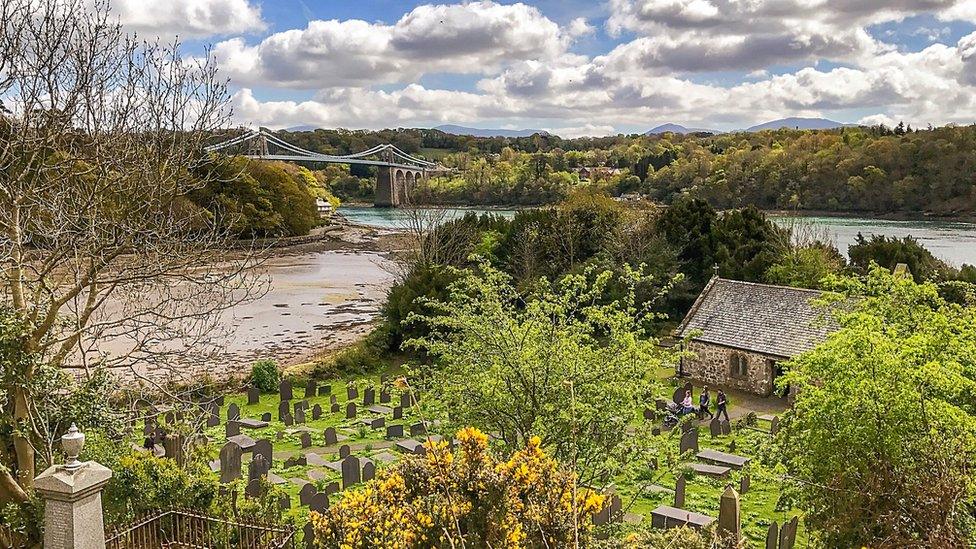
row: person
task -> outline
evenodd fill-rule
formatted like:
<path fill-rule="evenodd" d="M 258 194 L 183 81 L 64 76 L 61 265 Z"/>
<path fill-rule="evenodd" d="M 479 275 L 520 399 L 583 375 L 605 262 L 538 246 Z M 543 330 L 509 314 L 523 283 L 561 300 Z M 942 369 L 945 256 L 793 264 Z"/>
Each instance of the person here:
<path fill-rule="evenodd" d="M 695 412 L 694 405 L 693 407 L 692 393 L 690 390 L 686 390 L 684 398 L 682 404 L 682 415 L 690 414 Z"/>
<path fill-rule="evenodd" d="M 703 419 L 706 414 L 708 415 L 709 419 L 713 418 L 715 416 L 709 411 L 710 401 L 710 397 L 708 387 L 706 384 L 703 388 L 699 398 L 699 417 Z"/>
<path fill-rule="evenodd" d="M 717 398 L 716 402 L 717 406 L 716 416 L 720 417 L 724 415 L 725 421 L 730 421 L 727 411 L 728 400 L 726 395 L 723 390 L 719 389 L 717 394 Z"/>

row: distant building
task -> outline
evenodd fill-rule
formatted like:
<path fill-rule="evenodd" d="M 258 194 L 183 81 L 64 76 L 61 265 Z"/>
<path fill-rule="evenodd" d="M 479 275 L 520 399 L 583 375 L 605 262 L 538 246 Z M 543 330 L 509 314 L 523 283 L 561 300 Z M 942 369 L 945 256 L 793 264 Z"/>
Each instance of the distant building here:
<path fill-rule="evenodd" d="M 682 339 L 692 336 L 686 347 L 694 356 L 681 359 L 679 374 L 712 384 L 735 388 L 765 396 L 772 394 L 776 377 L 782 374 L 781 363 L 814 347 L 825 340 L 829 334 L 837 329 L 836 321 L 827 311 L 810 304 L 812 300 L 822 295 L 821 291 L 738 281 L 712 277 L 676 331 L 676 335 Z"/>
<path fill-rule="evenodd" d="M 332 214 L 333 210 L 331 203 L 321 198 L 316 198 L 316 204 L 317 210 L 319 217 L 327 217 Z"/>
<path fill-rule="evenodd" d="M 592 166 L 590 167 L 582 167 L 576 168 L 576 172 L 581 180 L 589 180 L 595 177 L 607 177 L 621 173 L 621 169 L 602 166 Z"/>

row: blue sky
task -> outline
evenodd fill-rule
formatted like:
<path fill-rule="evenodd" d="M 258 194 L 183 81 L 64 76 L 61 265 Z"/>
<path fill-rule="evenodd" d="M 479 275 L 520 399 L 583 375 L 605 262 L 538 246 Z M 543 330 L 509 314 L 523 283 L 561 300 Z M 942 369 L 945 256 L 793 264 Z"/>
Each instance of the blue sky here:
<path fill-rule="evenodd" d="M 175 0 L 150 6 L 139 0 L 114 2 L 123 22 L 141 33 L 185 36 L 188 55 L 200 55 L 209 44 L 224 74 L 230 78 L 237 122 L 275 127 L 310 126 L 360 128 L 429 126 L 450 123 L 480 127 L 533 128 L 574 135 L 643 131 L 665 122 L 727 130 L 788 116 L 823 116 L 843 122 L 934 124 L 976 122 L 976 0 L 903 0 L 853 2 L 826 0 L 643 0 L 500 2 L 430 2 L 318 0 Z"/>

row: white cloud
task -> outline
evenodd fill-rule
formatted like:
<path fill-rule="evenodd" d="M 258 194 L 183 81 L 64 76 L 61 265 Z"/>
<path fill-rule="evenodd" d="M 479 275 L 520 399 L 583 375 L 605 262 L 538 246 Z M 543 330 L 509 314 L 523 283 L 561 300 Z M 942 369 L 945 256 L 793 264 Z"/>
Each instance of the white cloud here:
<path fill-rule="evenodd" d="M 111 4 L 112 11 L 127 28 L 146 35 L 196 37 L 233 34 L 264 30 L 266 25 L 261 16 L 260 8 L 249 0 L 114 0 Z"/>

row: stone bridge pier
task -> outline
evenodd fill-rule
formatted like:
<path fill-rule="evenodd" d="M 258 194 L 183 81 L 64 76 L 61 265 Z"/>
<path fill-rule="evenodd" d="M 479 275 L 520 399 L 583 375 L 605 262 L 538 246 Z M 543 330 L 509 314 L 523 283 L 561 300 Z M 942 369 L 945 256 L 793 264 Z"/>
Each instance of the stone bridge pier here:
<path fill-rule="evenodd" d="M 410 194 L 418 183 L 425 177 L 424 171 L 406 168 L 382 166 L 377 169 L 377 177 L 374 196 L 374 207 L 397 207 L 409 202 Z"/>

